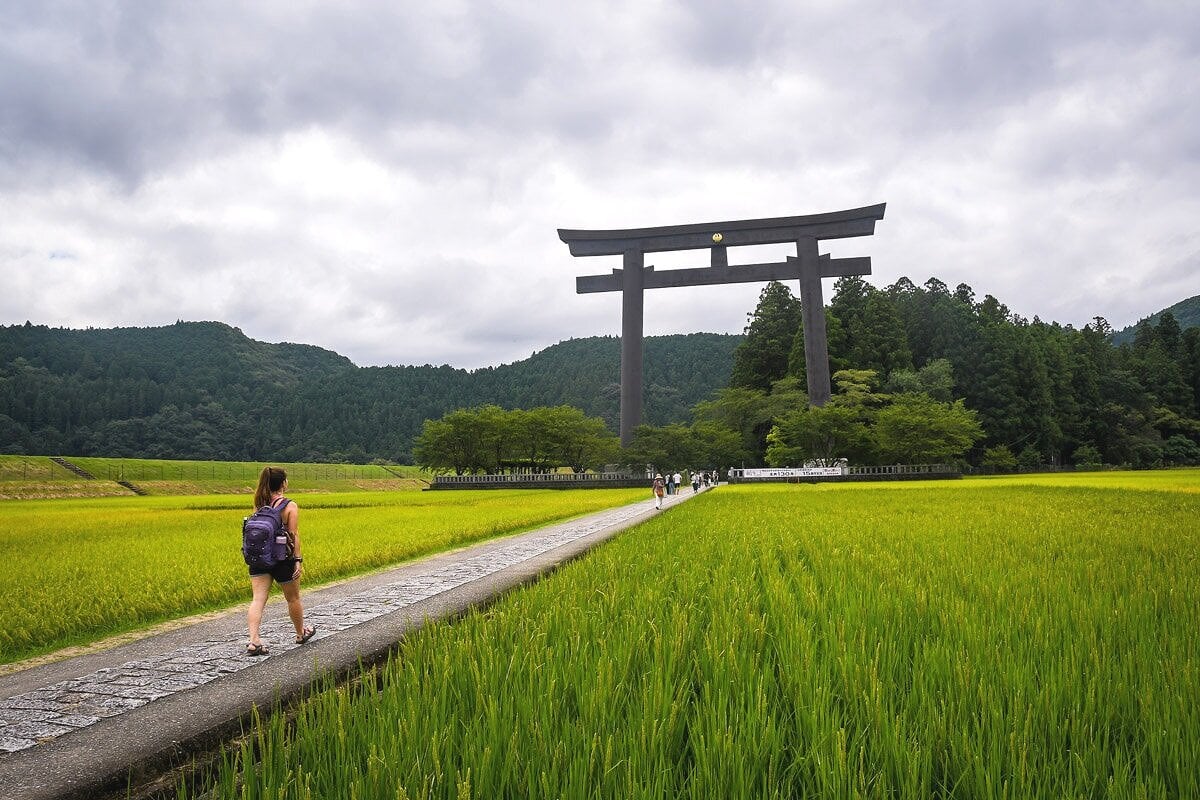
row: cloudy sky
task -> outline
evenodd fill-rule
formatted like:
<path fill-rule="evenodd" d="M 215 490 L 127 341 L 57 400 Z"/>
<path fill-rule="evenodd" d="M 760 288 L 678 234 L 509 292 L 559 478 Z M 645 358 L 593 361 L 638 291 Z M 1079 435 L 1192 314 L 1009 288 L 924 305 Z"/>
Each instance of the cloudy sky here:
<path fill-rule="evenodd" d="M 155 326 L 182 320 L 221 320 L 260 340 L 304 342 L 335 350 L 361 365 L 445 363 L 468 369 L 518 360 L 565 338 L 619 333 L 620 294 L 575 294 L 575 278 L 620 266 L 613 258 L 572 259 L 555 229 L 633 227 L 818 213 L 887 202 L 874 237 L 826 243 L 835 256 L 871 255 L 876 286 L 933 276 L 998 298 L 1019 314 L 1081 326 L 1100 314 L 1118 328 L 1200 291 L 1200 4 L 1195 0 L 788 1 L 426 2 L 208 2 L 4 0 L 0 4 L 0 322 L 74 327 Z M 648 291 L 646 333 L 740 332 L 762 286 L 742 285 Z M 706 265 L 702 253 L 649 256 L 658 269 Z M 731 263 L 777 260 L 734 249 Z"/>

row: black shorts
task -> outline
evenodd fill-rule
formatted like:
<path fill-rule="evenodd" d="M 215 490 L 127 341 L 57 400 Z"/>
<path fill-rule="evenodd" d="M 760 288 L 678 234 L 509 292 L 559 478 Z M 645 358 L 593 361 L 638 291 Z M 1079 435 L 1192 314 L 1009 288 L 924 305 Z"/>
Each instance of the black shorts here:
<path fill-rule="evenodd" d="M 296 564 L 295 559 L 286 559 L 279 562 L 269 570 L 254 566 L 249 566 L 249 574 L 252 576 L 265 575 L 269 574 L 277 583 L 287 583 L 293 580 Z"/>

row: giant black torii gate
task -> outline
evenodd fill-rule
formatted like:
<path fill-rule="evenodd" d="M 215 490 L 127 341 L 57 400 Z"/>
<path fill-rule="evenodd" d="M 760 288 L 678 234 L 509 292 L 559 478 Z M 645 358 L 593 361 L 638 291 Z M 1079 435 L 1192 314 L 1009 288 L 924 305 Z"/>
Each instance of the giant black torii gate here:
<path fill-rule="evenodd" d="M 577 293 L 622 291 L 621 407 L 620 436 L 623 445 L 630 444 L 633 429 L 641 423 L 643 380 L 643 293 L 645 289 L 798 279 L 800 288 L 808 391 L 811 405 L 822 406 L 830 399 L 831 389 L 821 279 L 871 274 L 870 257 L 834 259 L 818 252 L 819 241 L 873 235 L 875 222 L 883 219 L 886 203 L 861 208 L 811 215 L 618 230 L 557 230 L 573 256 L 622 255 L 624 265 L 611 274 L 577 277 Z M 782 262 L 729 265 L 728 247 L 785 243 L 796 242 L 797 255 Z M 710 266 L 659 271 L 645 265 L 645 253 L 708 248 L 711 252 Z"/>

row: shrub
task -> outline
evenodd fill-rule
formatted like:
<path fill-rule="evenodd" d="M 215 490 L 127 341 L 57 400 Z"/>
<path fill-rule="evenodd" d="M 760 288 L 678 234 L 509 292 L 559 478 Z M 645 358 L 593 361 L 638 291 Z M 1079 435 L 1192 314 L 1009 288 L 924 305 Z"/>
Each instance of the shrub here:
<path fill-rule="evenodd" d="M 1027 470 L 1036 470 L 1043 462 L 1042 454 L 1033 445 L 1028 445 L 1022 450 L 1017 459 L 1018 466 L 1022 469 Z"/>
<path fill-rule="evenodd" d="M 1092 469 L 1103 465 L 1102 456 L 1097 448 L 1089 444 L 1085 444 L 1077 448 L 1074 453 L 1074 463 L 1078 468 Z"/>
<path fill-rule="evenodd" d="M 1000 472 L 1009 472 L 1017 468 L 1017 460 L 1007 445 L 1002 445 L 985 449 L 981 466 Z"/>

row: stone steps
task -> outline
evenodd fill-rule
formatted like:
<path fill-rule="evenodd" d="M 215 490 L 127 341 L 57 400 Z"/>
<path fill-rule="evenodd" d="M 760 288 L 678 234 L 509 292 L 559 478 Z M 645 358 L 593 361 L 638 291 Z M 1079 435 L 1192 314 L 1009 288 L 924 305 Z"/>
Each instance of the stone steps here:
<path fill-rule="evenodd" d="M 78 476 L 88 480 L 95 480 L 96 476 L 84 469 L 61 457 L 50 457 L 50 460 Z"/>

